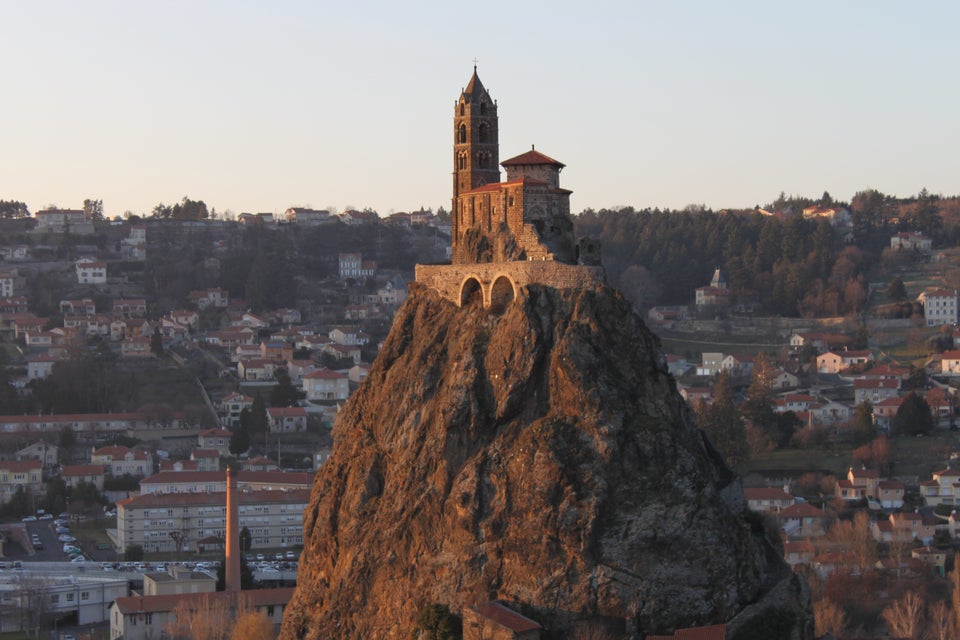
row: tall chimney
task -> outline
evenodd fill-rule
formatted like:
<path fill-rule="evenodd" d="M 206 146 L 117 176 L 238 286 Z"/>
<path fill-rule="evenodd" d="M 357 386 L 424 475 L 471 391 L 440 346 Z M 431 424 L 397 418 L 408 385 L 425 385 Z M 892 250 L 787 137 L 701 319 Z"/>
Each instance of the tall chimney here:
<path fill-rule="evenodd" d="M 225 591 L 230 592 L 237 592 L 241 590 L 241 567 L 239 533 L 239 516 L 236 472 L 228 466 L 226 470 L 226 543 L 225 566 Z"/>

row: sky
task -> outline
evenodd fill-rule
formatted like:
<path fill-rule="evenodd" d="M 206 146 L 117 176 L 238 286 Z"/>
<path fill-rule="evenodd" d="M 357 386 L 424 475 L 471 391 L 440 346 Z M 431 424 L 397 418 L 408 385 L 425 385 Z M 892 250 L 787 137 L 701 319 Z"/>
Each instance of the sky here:
<path fill-rule="evenodd" d="M 571 211 L 619 207 L 750 207 L 771 202 L 780 193 L 848 199 L 865 187 L 904 197 L 926 190 L 945 195 L 960 194 L 960 57 L 956 37 L 960 6 L 955 0 L 914 3 L 886 1 L 603 1 L 322 1 L 166 0 L 162 2 L 0 0 L 4 52 L 0 59 L 0 199 L 25 201 L 33 213 L 48 205 L 80 209 L 85 198 L 102 199 L 107 216 L 150 212 L 158 203 L 200 198 L 219 212 L 281 212 L 292 206 L 374 208 L 379 214 L 450 206 L 454 104 L 477 62 L 479 77 L 499 104 L 501 162 L 531 147 L 566 164 L 561 185 L 572 190 Z"/>

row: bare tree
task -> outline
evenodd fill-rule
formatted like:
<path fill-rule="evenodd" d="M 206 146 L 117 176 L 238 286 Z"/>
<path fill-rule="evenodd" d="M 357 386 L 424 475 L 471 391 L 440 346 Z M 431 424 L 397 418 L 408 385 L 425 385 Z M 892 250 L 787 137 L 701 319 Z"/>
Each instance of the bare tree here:
<path fill-rule="evenodd" d="M 869 515 L 863 511 L 858 511 L 852 520 L 836 522 L 829 531 L 829 541 L 842 547 L 849 555 L 854 566 L 858 569 L 862 576 L 872 568 L 877 558 L 877 544 L 872 535 L 870 528 Z"/>
<path fill-rule="evenodd" d="M 919 640 L 920 634 L 924 627 L 923 622 L 924 607 L 921 598 L 914 591 L 909 591 L 901 599 L 894 602 L 884 609 L 881 616 L 887 626 L 888 630 L 893 637 L 914 640 Z"/>
<path fill-rule="evenodd" d="M 238 616 L 230 634 L 231 640 L 274 640 L 275 636 L 272 622 L 267 617 L 262 611 L 248 611 Z"/>
<path fill-rule="evenodd" d="M 824 598 L 815 602 L 813 606 L 815 629 L 816 636 L 819 637 L 829 633 L 836 637 L 841 637 L 845 632 L 847 625 L 846 615 L 842 608 L 829 598 Z"/>
<path fill-rule="evenodd" d="M 953 637 L 953 613 L 949 605 L 943 601 L 939 601 L 929 608 L 929 622 L 926 637 L 929 640 L 951 640 Z"/>

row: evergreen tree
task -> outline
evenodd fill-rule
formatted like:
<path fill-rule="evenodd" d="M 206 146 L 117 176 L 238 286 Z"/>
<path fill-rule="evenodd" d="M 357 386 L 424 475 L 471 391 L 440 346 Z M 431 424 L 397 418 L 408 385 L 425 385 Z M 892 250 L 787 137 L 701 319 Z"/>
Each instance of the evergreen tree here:
<path fill-rule="evenodd" d="M 278 383 L 270 390 L 270 406 L 275 407 L 284 407 L 295 406 L 301 395 L 293 385 L 285 367 L 278 367 L 275 372 L 275 379 Z"/>
<path fill-rule="evenodd" d="M 915 392 L 912 392 L 905 397 L 892 421 L 893 432 L 898 435 L 925 435 L 933 432 L 934 424 L 930 406 L 923 397 Z"/>
<path fill-rule="evenodd" d="M 251 436 L 259 435 L 268 431 L 269 425 L 269 421 L 264 400 L 259 391 L 255 395 L 250 412 L 248 426 L 248 431 Z"/>
<path fill-rule="evenodd" d="M 698 409 L 699 425 L 707 434 L 716 448 L 724 457 L 730 467 L 734 468 L 746 459 L 749 451 L 745 425 L 734 403 L 732 386 L 726 371 L 719 374 L 713 388 L 714 402 L 709 405 L 702 404 Z"/>
<path fill-rule="evenodd" d="M 162 356 L 164 352 L 163 342 L 159 327 L 155 327 L 150 340 L 150 345 L 151 353 L 158 357 Z"/>
<path fill-rule="evenodd" d="M 234 455 L 240 455 L 248 451 L 250 447 L 250 437 L 249 433 L 245 427 L 241 426 L 235 429 L 232 434 L 229 443 L 229 452 Z"/>

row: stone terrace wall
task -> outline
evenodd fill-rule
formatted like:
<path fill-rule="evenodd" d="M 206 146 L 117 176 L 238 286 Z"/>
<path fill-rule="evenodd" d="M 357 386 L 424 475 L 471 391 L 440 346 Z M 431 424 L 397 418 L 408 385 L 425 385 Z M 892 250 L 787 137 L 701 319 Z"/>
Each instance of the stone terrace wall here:
<path fill-rule="evenodd" d="M 593 286 L 604 281 L 604 268 L 599 266 L 588 266 L 572 265 L 546 260 L 541 261 L 528 261 L 447 265 L 416 265 L 416 281 L 430 287 L 455 304 L 460 305 L 462 288 L 468 280 L 474 279 L 478 281 L 483 292 L 484 306 L 490 306 L 492 285 L 500 277 L 507 277 L 513 285 L 515 293 L 521 287 L 531 284 L 540 284 L 557 288 L 576 288 Z"/>

